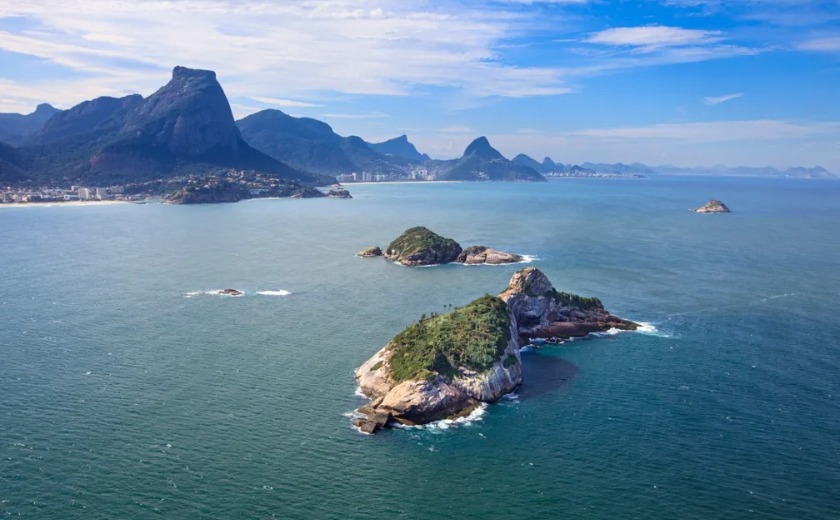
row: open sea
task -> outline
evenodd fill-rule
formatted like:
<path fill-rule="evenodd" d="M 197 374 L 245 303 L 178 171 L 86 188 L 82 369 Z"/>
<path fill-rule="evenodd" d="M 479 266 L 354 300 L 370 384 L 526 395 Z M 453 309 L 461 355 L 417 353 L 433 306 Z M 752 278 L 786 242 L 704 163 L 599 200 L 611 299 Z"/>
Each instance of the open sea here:
<path fill-rule="evenodd" d="M 139 205 L 0 208 L 0 516 L 36 519 L 558 519 L 840 519 L 840 182 L 727 178 L 661 178 L 637 179 L 569 179 L 540 184 L 393 184 L 349 186 L 354 200 L 261 200 L 202 206 Z M 474 243 L 532 256 L 558 289 L 600 298 L 615 315 L 651 324 L 656 329 L 588 338 L 523 354 L 526 380 L 516 396 L 489 406 L 472 421 L 361 435 L 345 416 L 364 401 L 354 393 L 353 370 L 419 316 L 503 290 L 520 265 L 407 268 L 353 255 L 365 246 L 386 245 L 408 227 L 423 225 L 466 246 Z M 734 212 L 728 215 L 698 215 L 688 211 L 712 198 L 722 199 Z M 204 292 L 227 288 L 244 290 L 244 297 L 225 297 Z"/>

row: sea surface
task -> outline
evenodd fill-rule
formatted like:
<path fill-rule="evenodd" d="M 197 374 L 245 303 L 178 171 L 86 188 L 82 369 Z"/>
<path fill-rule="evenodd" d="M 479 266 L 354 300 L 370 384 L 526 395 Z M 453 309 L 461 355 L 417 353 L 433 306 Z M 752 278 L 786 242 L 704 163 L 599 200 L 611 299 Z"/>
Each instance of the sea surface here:
<path fill-rule="evenodd" d="M 201 206 L 141 205 L 0 208 L 0 516 L 39 519 L 446 519 L 450 518 L 585 519 L 837 519 L 840 509 L 840 182 L 725 178 L 650 178 L 646 179 L 569 179 L 540 184 L 411 184 L 350 186 L 354 200 L 264 200 Z M 603 335 L 524 353 L 526 381 L 516 396 L 489 406 L 470 422 L 361 435 L 345 415 L 365 401 L 355 394 L 353 370 L 417 317 L 503 290 L 517 266 L 407 268 L 353 255 L 365 246 L 386 245 L 406 228 L 422 224 L 465 245 L 478 244 L 529 255 L 559 289 L 599 297 L 615 315 L 651 324 L 647 332 Z M 734 212 L 728 215 L 697 215 L 687 210 L 712 198 L 722 199 Z M 244 297 L 226 297 L 205 293 L 224 288 L 242 289 Z"/>

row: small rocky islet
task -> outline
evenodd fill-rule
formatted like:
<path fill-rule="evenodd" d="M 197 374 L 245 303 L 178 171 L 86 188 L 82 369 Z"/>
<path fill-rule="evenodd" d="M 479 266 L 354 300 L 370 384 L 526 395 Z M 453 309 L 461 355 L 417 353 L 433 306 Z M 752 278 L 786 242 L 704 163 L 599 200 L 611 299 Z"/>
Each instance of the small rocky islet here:
<path fill-rule="evenodd" d="M 406 230 L 387 247 L 383 254 L 381 249 L 377 247 L 368 248 L 358 253 L 357 256 L 369 257 L 374 256 L 383 256 L 388 260 L 406 266 L 425 266 L 452 263 L 459 263 L 468 265 L 517 263 L 524 260 L 523 256 L 516 254 L 503 252 L 484 246 L 472 246 L 464 248 L 454 239 L 444 237 L 422 226 L 416 226 Z M 371 253 L 379 250 L 379 254 Z"/>
<path fill-rule="evenodd" d="M 730 213 L 731 211 L 724 203 L 719 200 L 711 199 L 707 203 L 700 207 L 692 210 L 693 212 L 698 213 L 718 213 L 716 214 L 725 213 Z"/>
<path fill-rule="evenodd" d="M 485 295 L 446 314 L 425 316 L 396 336 L 356 370 L 355 376 L 360 392 L 372 401 L 358 409 L 354 423 L 362 432 L 372 433 L 395 423 L 415 425 L 467 415 L 483 403 L 491 403 L 516 389 L 524 379 L 519 349 L 536 338 L 565 339 L 611 329 L 636 330 L 639 324 L 610 315 L 597 298 L 586 298 L 556 290 L 543 272 L 532 266 L 515 273 L 506 289 L 499 296 Z"/>

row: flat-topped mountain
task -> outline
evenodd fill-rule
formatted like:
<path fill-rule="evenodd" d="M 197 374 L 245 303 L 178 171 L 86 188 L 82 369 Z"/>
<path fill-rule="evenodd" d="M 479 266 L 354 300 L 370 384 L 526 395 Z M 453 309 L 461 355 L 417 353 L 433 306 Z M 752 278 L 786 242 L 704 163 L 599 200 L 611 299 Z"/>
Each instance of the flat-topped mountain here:
<path fill-rule="evenodd" d="M 367 143 L 370 148 L 383 155 L 388 156 L 400 157 L 411 161 L 420 162 L 425 162 L 430 160 L 429 156 L 418 151 L 414 145 L 410 142 L 405 134 L 400 136 L 380 143 Z"/>
<path fill-rule="evenodd" d="M 497 150 L 491 146 L 486 137 L 479 137 L 467 146 L 463 155 L 460 159 L 439 163 L 437 168 L 438 180 L 480 181 L 545 181 L 544 177 L 531 167 L 515 163 L 507 159 Z"/>
<path fill-rule="evenodd" d="M 68 110 L 56 113 L 35 133 L 23 141 L 23 151 L 33 158 L 26 172 L 27 180 L 34 183 L 111 185 L 164 178 L 183 173 L 204 174 L 220 169 L 236 169 L 257 171 L 284 179 L 313 183 L 327 183 L 334 179 L 314 175 L 288 166 L 254 149 L 242 140 L 224 91 L 212 71 L 190 69 L 178 66 L 174 68 L 171 80 L 148 98 L 135 95 L 119 98 L 103 97 L 84 102 Z M 5 169 L 0 174 L 0 181 L 4 181 L 7 176 Z"/>
<path fill-rule="evenodd" d="M 278 110 L 271 109 L 258 112 L 236 122 L 245 141 L 255 148 L 278 160 L 298 168 L 318 173 L 330 175 L 358 172 L 390 173 L 405 174 L 408 160 L 397 155 L 386 156 L 373 149 L 368 143 L 356 136 L 343 137 L 335 133 L 329 125 L 316 119 L 293 117 Z"/>
<path fill-rule="evenodd" d="M 372 402 L 359 408 L 354 424 L 368 434 L 396 422 L 411 425 L 465 415 L 484 402 L 494 402 L 520 385 L 524 377 L 519 348 L 535 337 L 551 337 L 566 338 L 614 328 L 633 330 L 639 325 L 616 317 L 607 312 L 599 300 L 556 291 L 546 276 L 534 267 L 516 272 L 500 296 L 485 295 L 447 314 L 424 317 L 400 333 L 356 370 L 355 377 L 360 391 Z"/>

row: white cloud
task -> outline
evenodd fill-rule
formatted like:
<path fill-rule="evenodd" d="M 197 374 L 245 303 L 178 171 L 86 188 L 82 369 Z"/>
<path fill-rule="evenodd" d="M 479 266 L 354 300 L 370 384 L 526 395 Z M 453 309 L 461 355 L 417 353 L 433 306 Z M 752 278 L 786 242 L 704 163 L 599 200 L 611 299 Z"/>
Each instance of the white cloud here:
<path fill-rule="evenodd" d="M 735 93 L 719 96 L 711 96 L 703 98 L 704 103 L 708 105 L 716 105 L 742 97 L 744 93 Z"/>
<path fill-rule="evenodd" d="M 363 114 L 351 113 L 339 113 L 321 114 L 321 116 L 326 118 L 343 119 L 373 119 L 390 118 L 391 115 L 385 113 L 378 112 L 374 113 Z"/>
<path fill-rule="evenodd" d="M 676 27 L 654 25 L 652 26 L 611 28 L 591 34 L 584 42 L 588 43 L 617 46 L 625 46 L 634 47 L 641 52 L 652 52 L 663 48 L 672 47 L 707 45 L 721 41 L 723 37 L 719 31 L 711 31 L 687 29 Z"/>
<path fill-rule="evenodd" d="M 21 17 L 38 23 L 21 25 L 21 29 L 0 31 L 0 50 L 32 56 L 74 71 L 105 79 L 122 77 L 125 85 L 149 91 L 161 84 L 161 76 L 147 72 L 168 70 L 176 64 L 215 70 L 231 97 L 270 98 L 313 104 L 325 91 L 348 94 L 413 95 L 420 88 L 448 87 L 473 96 L 525 97 L 562 94 L 568 91 L 558 70 L 548 67 L 528 66 L 518 67 L 500 60 L 499 48 L 505 40 L 526 33 L 534 20 L 526 14 L 459 4 L 433 6 L 424 0 L 410 0 L 385 6 L 378 0 L 315 0 L 307 2 L 275 2 L 256 0 L 247 3 L 230 0 L 170 0 L 127 2 L 112 0 L 78 0 L 70 4 L 59 0 L 0 4 L 0 17 Z M 127 80 L 140 66 L 146 70 L 145 80 L 131 84 Z"/>
<path fill-rule="evenodd" d="M 818 38 L 803 42 L 796 47 L 800 50 L 822 52 L 840 52 L 840 36 L 836 36 L 832 37 Z"/>
<path fill-rule="evenodd" d="M 294 108 L 300 108 L 319 107 L 323 105 L 299 101 L 286 99 L 262 96 L 249 96 L 252 100 L 269 105 Z"/>

